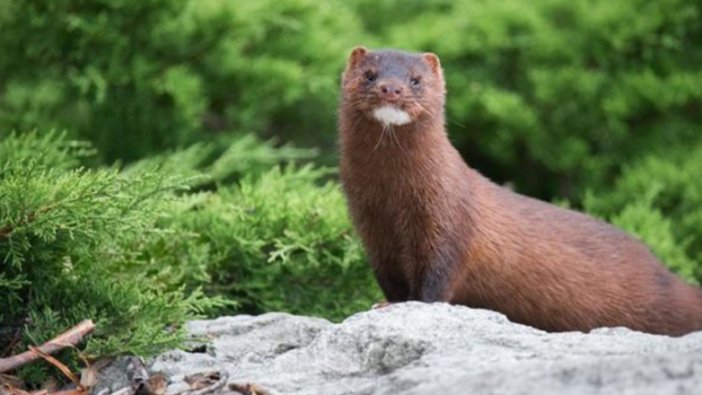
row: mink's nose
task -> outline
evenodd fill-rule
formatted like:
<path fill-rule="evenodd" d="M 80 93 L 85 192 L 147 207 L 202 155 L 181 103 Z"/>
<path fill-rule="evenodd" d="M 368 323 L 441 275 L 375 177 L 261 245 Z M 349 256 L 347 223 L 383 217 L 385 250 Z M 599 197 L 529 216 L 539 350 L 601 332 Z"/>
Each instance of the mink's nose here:
<path fill-rule="evenodd" d="M 380 97 L 386 100 L 390 101 L 394 101 L 398 100 L 402 93 L 402 86 L 396 83 L 388 82 L 379 84 L 380 93 Z"/>

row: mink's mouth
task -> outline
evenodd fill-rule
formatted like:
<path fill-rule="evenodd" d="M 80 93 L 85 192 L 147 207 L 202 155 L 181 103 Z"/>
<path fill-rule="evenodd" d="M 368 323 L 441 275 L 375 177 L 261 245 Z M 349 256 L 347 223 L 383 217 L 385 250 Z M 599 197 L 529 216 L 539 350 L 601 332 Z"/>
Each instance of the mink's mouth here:
<path fill-rule="evenodd" d="M 380 106 L 375 108 L 372 113 L 373 117 L 384 125 L 388 126 L 392 125 L 397 126 L 406 125 L 412 121 L 410 114 L 397 106 L 390 104 L 384 104 Z"/>

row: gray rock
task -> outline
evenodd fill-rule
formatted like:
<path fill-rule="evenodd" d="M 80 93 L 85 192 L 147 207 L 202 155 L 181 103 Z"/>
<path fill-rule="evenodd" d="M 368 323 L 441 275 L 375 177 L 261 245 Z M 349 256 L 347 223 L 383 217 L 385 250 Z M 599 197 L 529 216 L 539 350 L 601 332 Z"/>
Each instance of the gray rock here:
<path fill-rule="evenodd" d="M 102 395 L 119 393 L 130 394 L 134 394 L 138 388 L 144 381 L 148 379 L 143 360 L 141 358 L 132 356 L 122 356 L 108 362 L 103 360 L 92 366 L 98 371 L 96 379 L 96 385 L 92 388 L 90 393 L 96 395 Z M 100 365 L 106 362 L 106 365 L 100 368 L 95 365 Z"/>
<path fill-rule="evenodd" d="M 598 329 L 588 334 L 576 332 L 551 334 L 508 321 L 503 315 L 489 311 L 445 304 L 426 304 L 409 302 L 357 314 L 337 325 L 321 319 L 275 313 L 253 316 L 225 317 L 209 321 L 194 321 L 189 324 L 189 331 L 197 338 L 210 340 L 203 353 L 173 351 L 157 357 L 151 364 L 151 371 L 161 371 L 170 377 L 169 394 L 184 388 L 183 376 L 206 370 L 221 370 L 229 374 L 229 382 L 257 384 L 266 389 L 285 394 L 617 394 L 702 394 L 702 331 L 677 338 L 640 333 L 621 328 Z"/>

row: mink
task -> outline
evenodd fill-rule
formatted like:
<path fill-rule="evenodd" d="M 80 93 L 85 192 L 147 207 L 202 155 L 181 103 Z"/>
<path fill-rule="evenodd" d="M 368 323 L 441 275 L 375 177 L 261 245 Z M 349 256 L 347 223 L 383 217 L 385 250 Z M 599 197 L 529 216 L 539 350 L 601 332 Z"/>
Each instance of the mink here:
<path fill-rule="evenodd" d="M 389 303 L 406 301 L 445 302 L 501 312 L 513 321 L 549 331 L 588 331 L 594 328 L 621 326 L 644 332 L 677 336 L 702 329 L 702 290 L 685 282 L 667 269 L 644 244 L 626 233 L 601 220 L 516 193 L 494 183 L 469 166 L 450 142 L 446 131 L 444 111 L 446 89 L 439 57 L 431 53 L 410 53 L 393 50 L 370 50 L 357 46 L 351 53 L 342 77 L 339 117 L 340 177 L 353 225 L 360 237 L 378 283 Z"/>

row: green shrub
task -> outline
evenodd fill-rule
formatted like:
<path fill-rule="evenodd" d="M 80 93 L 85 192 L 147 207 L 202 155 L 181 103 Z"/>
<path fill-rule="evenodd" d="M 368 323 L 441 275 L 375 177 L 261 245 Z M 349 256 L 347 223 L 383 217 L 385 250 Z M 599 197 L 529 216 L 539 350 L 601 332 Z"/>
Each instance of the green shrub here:
<path fill-rule="evenodd" d="M 195 235 L 195 245 L 186 244 L 177 237 L 170 238 L 169 244 L 188 247 L 170 254 L 157 253 L 163 266 L 169 267 L 174 257 L 190 255 L 199 250 L 206 261 L 206 270 L 200 277 L 188 278 L 180 275 L 178 282 L 194 286 L 201 285 L 207 294 L 226 297 L 238 303 L 219 310 L 217 314 L 280 311 L 315 315 L 338 320 L 372 305 L 381 295 L 348 218 L 344 200 L 338 184 L 330 179 L 336 173 L 331 169 L 291 165 L 270 167 L 282 159 L 295 158 L 310 152 L 290 147 L 275 149 L 248 136 L 243 136 L 220 156 L 212 156 L 208 149 L 200 145 L 136 162 L 126 169 L 127 174 L 157 168 L 169 174 L 195 175 L 201 173 L 204 177 L 192 179 L 190 186 L 203 191 L 183 195 L 166 220 L 168 229 L 177 229 L 187 235 Z"/>
<path fill-rule="evenodd" d="M 581 0 L 431 1 L 364 0 L 320 2 L 301 0 L 243 2 L 222 0 L 130 0 L 117 2 L 104 0 L 8 1 L 1 12 L 0 57 L 0 130 L 63 127 L 94 143 L 106 160 L 131 160 L 218 136 L 223 131 L 252 132 L 322 148 L 322 160 L 333 161 L 338 78 L 349 50 L 355 44 L 433 51 L 440 54 L 448 82 L 448 117 L 452 140 L 473 165 L 499 181 L 512 181 L 519 190 L 548 199 L 559 196 L 579 202 L 585 188 L 610 185 L 627 159 L 702 140 L 700 107 L 702 103 L 702 46 L 702 7 L 695 0 L 670 0 L 617 2 Z"/>
<path fill-rule="evenodd" d="M 161 172 L 190 176 L 191 193 L 182 195 L 166 220 L 166 227 L 194 236 L 196 245 L 187 245 L 187 250 L 171 254 L 157 254 L 166 268 L 174 256 L 200 251 L 206 261 L 206 270 L 200 277 L 188 278 L 182 276 L 177 282 L 192 287 L 201 286 L 208 295 L 223 296 L 238 303 L 217 310 L 217 314 L 280 311 L 315 315 L 337 320 L 368 307 L 382 297 L 347 216 L 345 203 L 333 169 L 316 167 L 310 164 L 301 167 L 288 163 L 282 167 L 277 164 L 310 157 L 314 152 L 287 146 L 276 148 L 249 135 L 243 135 L 233 141 L 226 151 L 213 153 L 213 146 L 196 145 L 186 149 L 150 157 L 129 165 L 124 172 L 130 174 L 157 169 Z M 186 244 L 174 236 L 169 242 L 175 246 Z"/>
<path fill-rule="evenodd" d="M 118 159 L 130 161 L 152 153 L 185 146 L 196 141 L 210 139 L 223 130 L 256 131 L 265 136 L 279 134 L 287 140 L 295 133 L 298 142 L 333 147 L 338 72 L 343 64 L 343 53 L 354 43 L 353 36 L 359 30 L 354 17 L 345 8 L 310 0 L 239 2 L 223 0 L 133 0 L 116 2 L 103 0 L 59 0 L 50 2 L 6 2 L 1 15 L 0 68 L 0 130 L 29 130 L 33 128 L 65 128 L 92 142 L 108 162 Z"/>
<path fill-rule="evenodd" d="M 316 157 L 317 149 L 305 149 L 297 148 L 289 144 L 278 146 L 272 141 L 264 141 L 251 134 L 237 134 L 213 143 L 197 143 L 183 149 L 166 151 L 128 164 L 123 170 L 127 174 L 139 173 L 146 171 L 157 171 L 184 176 L 202 176 L 190 180 L 193 186 L 203 188 L 214 182 L 227 184 L 237 180 L 245 175 L 258 175 L 268 170 L 275 165 L 291 161 L 299 161 L 308 160 Z"/>
<path fill-rule="evenodd" d="M 217 299 L 207 298 L 197 289 L 186 290 L 181 284 L 164 284 L 154 280 L 163 271 L 200 271 L 203 262 L 185 258 L 166 267 L 148 258 L 147 246 L 167 242 L 171 236 L 168 230 L 158 226 L 161 217 L 166 214 L 183 182 L 178 178 L 155 173 L 145 173 L 138 176 L 126 177 L 111 169 L 91 170 L 77 167 L 77 156 L 84 146 L 63 142 L 60 135 L 52 134 L 42 137 L 35 134 L 27 134 L 21 137 L 11 136 L 0 142 L 0 294 L 0 326 L 19 330 L 23 340 L 14 347 L 17 352 L 27 345 L 41 343 L 85 319 L 93 319 L 98 327 L 83 351 L 90 356 L 130 353 L 147 355 L 178 345 L 183 335 L 181 326 L 184 322 L 221 304 Z M 41 377 L 45 367 L 34 365 L 24 370 L 23 375 L 31 380 Z M 181 237 L 181 244 L 188 243 L 187 238 Z"/>
<path fill-rule="evenodd" d="M 63 135 L 30 133 L 10 136 L 0 141 L 0 300 L 0 326 L 12 329 L 0 333 L 0 343 L 6 344 L 16 331 L 22 338 L 9 353 L 47 340 L 84 319 L 93 319 L 98 327 L 82 351 L 90 357 L 129 353 L 148 356 L 181 343 L 183 322 L 199 315 L 246 312 L 285 311 L 340 319 L 370 306 L 380 296 L 358 240 L 354 237 L 338 184 L 328 180 L 332 170 L 305 166 L 273 166 L 283 159 L 309 155 L 308 151 L 288 147 L 279 150 L 250 136 L 241 136 L 225 153 L 213 154 L 212 147 L 200 145 L 136 162 L 124 170 L 112 168 L 86 169 L 79 163 L 94 150 L 82 143 L 66 141 Z M 32 365 L 19 373 L 32 383 L 40 382 L 47 372 L 45 365 Z M 239 171 L 247 175 L 230 186 L 220 182 L 236 178 Z M 62 354 L 62 360 L 76 363 L 73 351 Z M 222 167 L 221 163 L 234 163 L 236 157 L 247 160 L 236 165 Z"/>
<path fill-rule="evenodd" d="M 289 166 L 282 169 L 277 167 L 259 177 L 247 176 L 236 186 L 220 188 L 216 194 L 210 193 L 195 196 L 192 207 L 172 218 L 181 226 L 200 235 L 201 241 L 209 247 L 213 260 L 210 266 L 211 282 L 204 288 L 213 295 L 225 295 L 241 303 L 243 308 L 236 310 L 252 313 L 279 311 L 316 315 L 334 319 L 341 319 L 355 312 L 366 309 L 381 297 L 366 261 L 360 243 L 353 233 L 346 211 L 343 197 L 337 183 L 319 181 L 330 171 L 307 166 L 300 168 Z"/>
<path fill-rule="evenodd" d="M 250 136 L 243 136 L 220 156 L 212 156 L 207 147 L 197 145 L 184 150 L 152 157 L 132 164 L 126 170 L 127 174 L 155 169 L 171 174 L 191 175 L 200 174 L 205 176 L 192 180 L 190 185 L 203 191 L 183 195 L 164 222 L 168 229 L 176 229 L 196 238 L 173 237 L 167 242 L 169 253 L 163 253 L 158 245 L 154 254 L 164 267 L 180 267 L 170 262 L 178 257 L 192 255 L 199 250 L 207 270 L 198 277 L 178 276 L 176 283 L 194 286 L 201 285 L 206 294 L 225 297 L 238 303 L 218 310 L 216 314 L 279 311 L 315 315 L 337 320 L 370 307 L 381 295 L 367 263 L 360 243 L 352 230 L 339 184 L 329 179 L 336 171 L 309 165 L 299 167 L 292 165 L 270 167 L 282 159 L 296 158 L 310 153 L 289 147 L 274 149 Z"/>

